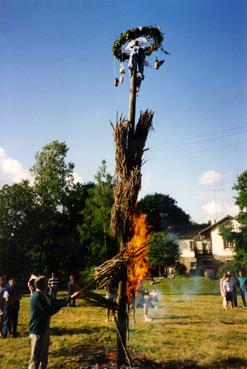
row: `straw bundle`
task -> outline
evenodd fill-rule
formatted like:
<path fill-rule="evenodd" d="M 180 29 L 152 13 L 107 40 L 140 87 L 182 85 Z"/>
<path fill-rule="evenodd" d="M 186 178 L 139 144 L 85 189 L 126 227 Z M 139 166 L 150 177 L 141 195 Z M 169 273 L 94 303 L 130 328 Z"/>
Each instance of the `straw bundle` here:
<path fill-rule="evenodd" d="M 102 288 L 104 287 L 108 288 L 109 284 L 112 282 L 113 278 L 117 284 L 120 278 L 120 272 L 123 265 L 128 265 L 140 256 L 146 248 L 146 244 L 141 245 L 137 250 L 130 251 L 127 250 L 118 254 L 114 257 L 112 259 L 108 260 L 101 265 L 95 268 L 94 279 L 97 284 L 98 288 Z"/>
<path fill-rule="evenodd" d="M 145 113 L 141 112 L 139 120 L 134 131 L 129 121 L 121 116 L 117 121 L 115 126 L 112 126 L 114 132 L 116 169 L 117 184 L 115 188 L 115 202 L 112 209 L 111 220 L 111 230 L 112 234 L 118 236 L 124 244 L 127 242 L 130 236 L 132 219 L 135 209 L 138 194 L 141 187 L 141 169 L 143 162 L 142 158 L 143 154 L 146 149 L 144 149 L 149 131 L 152 127 L 153 112 L 146 110 Z"/>
<path fill-rule="evenodd" d="M 117 310 L 118 308 L 118 304 L 115 302 L 109 299 L 107 299 L 101 295 L 100 295 L 89 290 L 81 290 L 81 292 L 80 297 L 85 300 L 91 305 L 99 307 L 107 308 L 113 310 Z"/>

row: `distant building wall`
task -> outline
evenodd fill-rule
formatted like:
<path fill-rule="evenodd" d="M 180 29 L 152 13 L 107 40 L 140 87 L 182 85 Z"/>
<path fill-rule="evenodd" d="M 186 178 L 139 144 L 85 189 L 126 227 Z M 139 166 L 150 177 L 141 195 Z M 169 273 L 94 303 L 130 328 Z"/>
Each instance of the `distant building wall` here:
<path fill-rule="evenodd" d="M 224 241 L 222 237 L 219 232 L 220 232 L 220 226 L 216 226 L 215 228 L 212 228 L 211 232 L 212 250 L 214 258 L 221 261 L 225 262 L 225 261 L 233 259 L 235 254 L 234 246 L 236 246 L 234 244 Z M 239 228 L 239 223 L 234 219 L 232 219 L 229 223 L 229 221 L 224 224 L 224 223 L 221 225 L 231 225 L 233 228 L 233 230 L 238 230 Z"/>
<path fill-rule="evenodd" d="M 240 231 L 239 230 L 239 224 L 232 216 L 227 216 L 217 223 L 207 227 L 203 230 L 201 232 L 197 232 L 192 235 L 188 235 L 183 238 L 179 238 L 180 262 L 182 263 L 187 267 L 188 271 L 192 268 L 193 264 L 203 259 L 208 259 L 215 260 L 216 264 L 220 262 L 225 262 L 234 258 L 235 253 L 234 244 L 229 243 L 225 242 L 219 233 L 221 225 L 231 225 L 236 232 Z"/>
<path fill-rule="evenodd" d="M 184 239 L 179 241 L 180 255 L 181 258 L 193 258 L 195 257 L 194 244 L 194 240 L 192 239 Z"/>
<path fill-rule="evenodd" d="M 211 231 L 212 249 L 213 256 L 217 259 L 222 260 L 229 259 L 233 258 L 234 252 L 233 254 L 233 249 L 234 245 L 228 244 L 224 241 L 222 237 L 219 233 L 219 227 L 217 227 Z"/>

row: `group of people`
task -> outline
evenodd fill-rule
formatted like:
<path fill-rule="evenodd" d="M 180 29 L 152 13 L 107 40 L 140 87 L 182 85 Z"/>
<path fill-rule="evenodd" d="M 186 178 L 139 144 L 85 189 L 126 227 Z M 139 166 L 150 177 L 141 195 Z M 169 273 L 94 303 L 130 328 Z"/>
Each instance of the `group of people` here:
<path fill-rule="evenodd" d="M 31 341 L 31 355 L 28 369 L 46 369 L 48 361 L 49 337 L 49 328 L 51 316 L 57 313 L 63 307 L 68 305 L 75 306 L 75 300 L 79 296 L 80 292 L 73 275 L 69 277 L 68 286 L 68 295 L 64 298 L 57 299 L 57 294 L 60 282 L 56 275 L 53 272 L 50 278 L 44 276 L 32 274 L 27 284 L 31 296 L 30 301 L 30 315 L 29 329 Z M 0 276 L 0 338 L 6 338 L 12 335 L 14 338 L 18 337 L 18 316 L 20 305 L 20 301 L 22 297 L 21 292 L 14 278 L 7 280 L 7 276 Z"/>
<path fill-rule="evenodd" d="M 49 327 L 51 316 L 55 314 L 62 308 L 68 305 L 75 306 L 75 300 L 79 297 L 80 292 L 73 275 L 69 276 L 68 287 L 68 296 L 58 299 L 57 294 L 60 282 L 56 275 L 52 273 L 51 277 L 31 275 L 28 284 L 31 296 L 30 303 L 30 309 L 31 313 L 29 327 L 31 342 L 31 355 L 28 369 L 46 369 L 48 360 L 49 339 Z M 18 314 L 20 305 L 21 295 L 20 289 L 17 286 L 14 278 L 7 280 L 5 276 L 0 276 L 0 337 L 7 338 L 10 334 L 14 337 L 18 337 L 17 327 L 18 325 Z M 247 276 L 246 278 L 241 270 L 236 276 L 229 272 L 225 273 L 220 281 L 220 289 L 223 300 L 223 306 L 226 310 L 228 307 L 232 308 L 237 306 L 237 290 L 239 289 L 243 305 L 247 309 Z M 133 302 L 133 307 L 143 308 L 145 322 L 150 322 L 151 320 L 148 315 L 149 308 L 156 308 L 155 302 L 159 301 L 159 296 L 155 288 L 150 292 L 141 285 L 136 298 Z M 114 282 L 105 295 L 109 299 L 115 300 L 117 293 Z M 109 309 L 107 312 L 106 321 L 109 321 Z"/>
<path fill-rule="evenodd" d="M 21 294 L 20 290 L 17 286 L 14 278 L 7 280 L 6 276 L 0 276 L 0 338 L 6 338 L 11 334 L 14 338 L 18 337 L 17 327 L 18 325 L 18 315 L 20 304 Z"/>
<path fill-rule="evenodd" d="M 237 291 L 239 290 L 242 301 L 244 308 L 247 308 L 247 277 L 245 277 L 243 272 L 241 271 L 240 270 L 238 274 L 234 274 L 229 271 L 228 272 L 223 274 L 222 278 L 220 280 L 220 289 L 221 295 L 223 298 L 223 305 L 224 309 L 236 307 L 238 306 L 237 295 Z"/>
<path fill-rule="evenodd" d="M 52 273 L 50 278 L 48 280 L 48 296 L 53 299 L 57 298 L 57 294 L 59 289 L 60 282 L 59 278 L 54 274 L 56 273 Z M 70 296 L 75 292 L 78 290 L 78 286 L 75 281 L 74 275 L 70 275 L 69 278 L 68 282 L 67 287 L 68 296 Z M 29 290 L 31 294 L 32 295 L 35 290 L 34 282 L 38 276 L 39 275 L 32 274 L 29 280 L 27 285 Z M 71 306 L 75 307 L 75 299 L 71 299 L 69 302 L 69 306 Z"/>

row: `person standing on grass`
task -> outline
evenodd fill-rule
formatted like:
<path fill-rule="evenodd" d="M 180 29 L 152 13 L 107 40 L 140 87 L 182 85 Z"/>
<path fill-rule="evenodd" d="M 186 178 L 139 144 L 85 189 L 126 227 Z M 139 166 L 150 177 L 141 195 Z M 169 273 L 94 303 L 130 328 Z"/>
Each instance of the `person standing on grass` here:
<path fill-rule="evenodd" d="M 59 283 L 59 279 L 56 277 L 55 273 L 52 273 L 52 275 L 50 279 L 49 278 L 48 283 L 50 290 L 49 292 L 51 297 L 54 298 L 56 298 L 58 290 Z"/>
<path fill-rule="evenodd" d="M 236 275 L 236 273 L 234 272 L 231 274 L 230 272 L 231 276 L 231 280 L 233 287 L 232 297 L 233 301 L 233 306 L 236 307 L 237 307 L 237 289 L 238 281 Z"/>
<path fill-rule="evenodd" d="M 70 275 L 68 285 L 68 295 L 70 296 L 77 290 L 77 286 L 75 282 L 74 276 L 72 275 Z M 69 303 L 69 306 L 75 307 L 75 299 L 71 299 Z"/>
<path fill-rule="evenodd" d="M 7 338 L 9 331 L 9 312 L 8 308 L 9 300 L 9 287 L 7 283 L 6 282 L 6 276 L 2 276 L 1 278 L 0 276 L 0 337 L 5 338 Z"/>
<path fill-rule="evenodd" d="M 0 337 L 2 337 L 3 323 L 4 318 L 5 302 L 6 296 L 4 283 L 4 279 L 1 275 L 0 277 Z"/>
<path fill-rule="evenodd" d="M 117 289 L 118 287 L 114 279 L 111 279 L 111 280 L 107 289 L 106 295 L 106 299 L 107 299 L 112 302 L 116 302 L 117 298 Z M 110 315 L 110 309 L 108 308 L 106 308 L 106 323 L 110 322 L 109 321 Z M 112 311 L 113 319 L 114 321 L 115 312 L 114 308 Z"/>
<path fill-rule="evenodd" d="M 220 285 L 220 292 L 223 299 L 223 308 L 226 308 L 226 304 L 227 306 L 226 301 L 225 292 L 223 288 L 223 284 L 227 276 L 227 275 L 225 272 L 220 280 L 219 287 Z"/>
<path fill-rule="evenodd" d="M 45 276 L 41 276 L 35 279 L 35 291 L 32 295 L 30 301 L 31 319 L 30 317 L 29 329 L 31 340 L 31 355 L 29 363 L 28 369 L 46 369 L 48 362 L 48 354 L 50 338 L 50 320 L 51 316 L 57 313 L 61 308 L 66 306 L 72 298 L 77 298 L 81 292 L 76 292 L 72 295 L 60 300 L 55 299 L 51 299 L 47 296 L 48 288 L 48 281 Z"/>
<path fill-rule="evenodd" d="M 243 303 L 244 307 L 247 308 L 247 277 L 244 277 L 244 275 L 242 271 L 239 271 L 237 279 L 238 279 L 238 284 L 240 291 L 241 298 Z"/>
<path fill-rule="evenodd" d="M 19 289 L 16 284 L 16 280 L 13 278 L 9 280 L 9 303 L 8 307 L 9 319 L 9 333 L 12 334 L 13 338 L 19 337 L 18 336 L 17 328 L 18 324 L 18 317 L 20 305 L 21 293 Z"/>
<path fill-rule="evenodd" d="M 224 308 L 227 309 L 229 304 L 230 304 L 230 308 L 234 308 L 233 295 L 234 288 L 231 276 L 231 274 L 227 273 L 226 277 L 223 283 L 223 289 L 225 297 L 225 303 L 226 301 Z"/>
<path fill-rule="evenodd" d="M 153 307 L 152 303 L 151 299 L 152 300 L 150 295 L 147 289 L 145 289 L 144 292 L 143 299 L 144 297 L 144 302 L 143 306 L 144 310 L 144 319 L 145 323 L 150 322 L 153 320 L 148 317 L 148 309 L 151 305 Z"/>

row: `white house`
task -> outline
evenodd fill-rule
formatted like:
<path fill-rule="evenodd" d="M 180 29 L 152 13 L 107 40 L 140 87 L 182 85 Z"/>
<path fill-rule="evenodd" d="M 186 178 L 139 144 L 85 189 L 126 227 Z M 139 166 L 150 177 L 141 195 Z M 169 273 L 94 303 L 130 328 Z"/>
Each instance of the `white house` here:
<path fill-rule="evenodd" d="M 188 270 L 193 270 L 199 266 L 203 270 L 209 268 L 215 269 L 215 266 L 221 262 L 225 262 L 234 258 L 234 244 L 225 242 L 219 232 L 222 225 L 231 225 L 232 229 L 238 231 L 239 229 L 239 224 L 234 217 L 228 215 L 219 221 L 209 225 L 196 226 L 189 231 L 179 236 L 180 260 L 186 266 Z"/>

